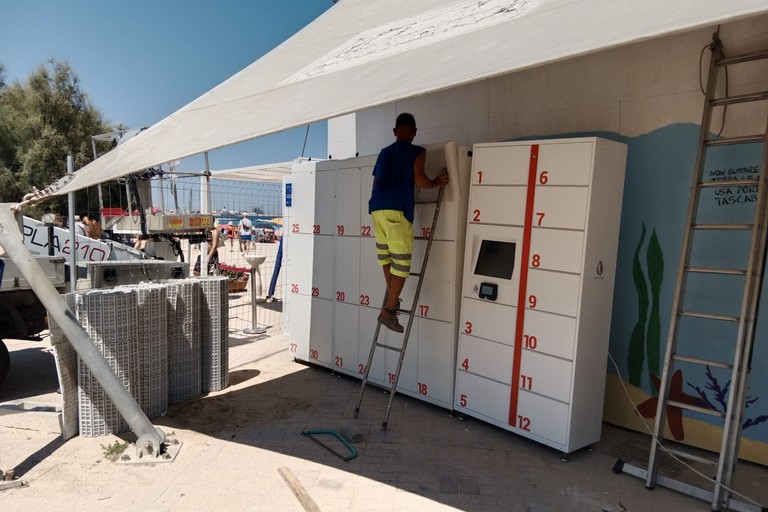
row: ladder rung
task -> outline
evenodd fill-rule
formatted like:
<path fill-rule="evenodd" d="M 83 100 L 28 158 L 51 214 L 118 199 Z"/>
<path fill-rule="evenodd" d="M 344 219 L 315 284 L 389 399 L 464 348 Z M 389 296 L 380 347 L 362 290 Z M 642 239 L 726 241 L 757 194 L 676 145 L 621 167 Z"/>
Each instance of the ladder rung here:
<path fill-rule="evenodd" d="M 669 406 L 677 407 L 679 408 L 713 416 L 722 417 L 726 416 L 722 412 L 715 410 L 707 408 L 685 403 L 672 400 L 666 400 L 665 403 Z"/>
<path fill-rule="evenodd" d="M 699 312 L 689 311 L 678 311 L 681 316 L 718 320 L 738 322 L 741 319 L 737 316 L 725 315 L 720 314 Z"/>
<path fill-rule="evenodd" d="M 398 314 L 399 313 L 411 315 L 409 314 L 413 313 L 409 310 L 401 309 L 397 309 Z"/>
<path fill-rule="evenodd" d="M 751 230 L 753 226 L 752 224 L 696 224 L 692 225 L 692 229 L 707 230 Z"/>
<path fill-rule="evenodd" d="M 750 53 L 722 59 L 717 61 L 717 65 L 724 66 L 746 62 L 755 60 L 759 60 L 768 58 L 768 50 L 764 50 L 758 52 Z"/>
<path fill-rule="evenodd" d="M 768 91 L 761 91 L 759 92 L 751 93 L 720 98 L 713 99 L 711 103 L 712 107 L 747 102 L 762 101 L 768 99 Z"/>
<path fill-rule="evenodd" d="M 415 201 L 415 204 L 437 204 L 438 201 L 436 200 L 419 200 Z"/>
<path fill-rule="evenodd" d="M 746 271 L 739 269 L 713 268 L 711 267 L 689 267 L 685 270 L 692 273 L 709 273 L 714 274 L 733 275 L 737 275 L 741 276 L 746 275 Z"/>
<path fill-rule="evenodd" d="M 666 448 L 666 446 L 664 450 L 678 457 L 687 459 L 699 462 L 704 464 L 713 466 L 717 465 L 717 462 L 702 456 L 697 455 L 687 452 L 681 450 Z"/>
<path fill-rule="evenodd" d="M 757 134 L 753 135 L 732 137 L 723 137 L 716 139 L 709 139 L 705 140 L 705 146 L 714 146 L 738 144 L 753 143 L 763 142 L 766 138 L 765 134 Z"/>
<path fill-rule="evenodd" d="M 376 346 L 379 347 L 397 352 L 401 352 L 402 350 L 399 348 L 392 346 L 384 344 L 378 343 L 377 341 Z"/>
<path fill-rule="evenodd" d="M 672 356 L 673 360 L 703 365 L 727 369 L 731 369 L 734 365 L 725 363 L 686 356 L 677 354 Z"/>
<path fill-rule="evenodd" d="M 410 271 L 409 276 L 420 277 L 421 275 L 421 273 L 417 273 L 411 272 Z"/>
<path fill-rule="evenodd" d="M 704 188 L 720 188 L 732 186 L 753 185 L 759 185 L 759 179 L 743 179 L 741 180 L 705 181 L 699 182 L 699 187 Z"/>
<path fill-rule="evenodd" d="M 429 237 L 418 236 L 414 236 L 414 240 L 429 240 Z"/>

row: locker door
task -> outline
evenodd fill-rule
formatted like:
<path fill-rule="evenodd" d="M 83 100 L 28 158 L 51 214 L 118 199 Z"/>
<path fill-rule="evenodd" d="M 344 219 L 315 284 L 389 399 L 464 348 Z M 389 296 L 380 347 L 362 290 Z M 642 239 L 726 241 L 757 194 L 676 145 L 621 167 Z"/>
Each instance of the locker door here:
<path fill-rule="evenodd" d="M 432 247 L 421 291 L 417 313 L 420 317 L 453 322 L 455 313 L 455 298 L 454 293 L 456 286 L 453 278 L 456 274 L 455 263 L 455 242 L 433 241 Z M 426 252 L 426 242 L 421 249 Z"/>
<path fill-rule="evenodd" d="M 358 237 L 335 237 L 334 284 L 334 299 L 338 302 L 359 305 L 360 258 L 360 247 L 361 239 Z"/>
<path fill-rule="evenodd" d="M 361 204 L 360 198 L 361 188 L 361 171 L 358 167 L 349 169 L 340 169 L 336 171 L 336 189 L 335 216 L 336 232 L 337 236 L 361 236 L 361 210 L 360 212 Z"/>
<path fill-rule="evenodd" d="M 532 227 L 561 228 L 583 230 L 585 226 L 589 189 L 585 187 L 553 187 L 546 185 L 536 187 L 534 203 L 534 212 L 532 222 Z"/>
<path fill-rule="evenodd" d="M 510 346 L 514 346 L 514 342 L 516 323 L 517 308 L 508 306 L 477 298 L 469 298 L 465 297 L 462 301 L 459 326 L 460 333 L 504 344 Z"/>
<path fill-rule="evenodd" d="M 398 383 L 398 390 L 410 392 L 412 394 L 418 394 L 419 325 L 417 320 L 414 320 L 408 344 L 401 369 L 401 373 Z M 397 368 L 399 353 L 385 349 L 378 349 L 385 352 L 385 371 L 386 385 L 390 386 L 393 384 Z M 386 345 L 401 348 L 404 337 L 404 333 L 399 333 L 389 330 L 382 326 L 384 333 L 384 341 Z M 401 315 L 399 321 L 406 328 L 407 316 Z"/>
<path fill-rule="evenodd" d="M 526 291 L 527 296 L 526 303 L 526 308 L 576 317 L 578 312 L 579 298 L 580 276 L 576 275 L 530 269 Z"/>
<path fill-rule="evenodd" d="M 359 318 L 358 313 L 359 307 L 355 305 L 345 304 L 335 302 L 333 309 L 334 330 L 333 349 L 333 366 L 337 369 L 353 375 L 358 375 L 358 368 L 359 362 L 358 355 Z"/>
<path fill-rule="evenodd" d="M 289 352 L 298 359 L 305 361 L 310 360 L 309 353 L 310 348 L 311 302 L 310 297 L 303 295 L 291 295 L 286 297 L 284 304 L 285 308 L 284 317 L 284 321 L 289 341 Z"/>
<path fill-rule="evenodd" d="M 525 219 L 525 209 L 527 197 L 527 187 L 523 186 L 487 187 L 473 186 L 470 191 L 470 206 L 468 214 L 468 221 L 470 225 L 479 223 L 523 226 Z M 582 219 L 581 223 L 583 228 L 583 221 L 584 213 L 582 212 Z"/>
<path fill-rule="evenodd" d="M 530 268 L 536 268 L 576 273 L 581 273 L 583 266 L 583 251 L 584 235 L 583 231 L 570 231 L 551 229 L 532 228 L 531 237 L 531 259 L 528 263 Z"/>
<path fill-rule="evenodd" d="M 452 401 L 453 389 L 454 364 L 456 336 L 451 323 L 421 318 L 417 320 L 419 325 L 418 350 L 418 378 L 417 389 L 418 393 L 426 398 L 431 399 L 441 404 L 449 405 Z"/>
<path fill-rule="evenodd" d="M 318 234 L 330 235 L 335 234 L 336 230 L 334 219 L 334 207 L 336 187 L 335 178 L 335 171 L 331 170 L 317 171 L 315 182 L 316 198 L 314 216 L 311 233 Z"/>
<path fill-rule="evenodd" d="M 369 236 L 373 237 L 373 227 L 371 217 L 368 212 L 369 204 L 373 182 L 372 170 L 374 170 L 372 166 L 362 167 L 360 174 L 361 185 L 360 194 L 360 218 L 359 222 L 361 227 L 359 235 L 364 236 Z"/>
<path fill-rule="evenodd" d="M 313 265 L 312 260 L 314 240 L 312 235 L 301 233 L 291 233 L 286 252 L 286 270 L 288 285 L 288 291 L 292 294 L 299 294 L 310 295 L 312 286 L 312 277 Z"/>
<path fill-rule="evenodd" d="M 564 446 L 566 442 L 569 425 L 568 419 L 569 405 L 535 394 L 522 391 L 519 393 L 517 426 L 514 430 L 523 435 L 534 434 Z"/>
<path fill-rule="evenodd" d="M 307 234 L 312 233 L 312 227 L 314 220 L 316 203 L 315 198 L 315 171 L 294 172 L 292 175 L 292 196 L 291 219 L 290 227 L 286 226 L 286 229 L 290 229 L 290 233 L 303 233 Z"/>
<path fill-rule="evenodd" d="M 594 142 L 589 142 L 540 144 L 538 167 L 540 177 L 542 172 L 546 172 L 547 185 L 589 185 L 594 147 Z"/>
<path fill-rule="evenodd" d="M 493 146 L 476 145 L 473 154 L 471 184 L 476 185 L 527 185 L 530 162 L 530 145 L 512 146 L 507 145 Z"/>
<path fill-rule="evenodd" d="M 375 246 L 375 240 L 372 238 L 360 238 L 360 256 L 359 260 L 360 266 L 359 300 L 361 305 L 379 308 L 383 299 L 385 291 L 385 280 L 382 269 L 382 266 L 378 264 Z"/>
<path fill-rule="evenodd" d="M 378 307 L 359 307 L 359 314 L 358 358 L 358 372 L 362 375 L 368 358 L 376 327 L 379 311 Z M 385 361 L 387 350 L 379 348 L 374 353 L 374 357 L 369 374 L 369 380 L 378 384 L 385 384 L 386 380 Z M 380 340 L 386 340 L 386 335 L 382 330 L 380 333 Z M 383 325 L 381 329 L 386 329 Z"/>
<path fill-rule="evenodd" d="M 444 201 L 442 205 L 435 235 L 435 240 L 455 240 L 458 223 L 458 203 Z M 416 204 L 413 228 L 416 236 L 429 236 L 429 230 L 431 227 L 436 206 L 435 204 Z"/>
<path fill-rule="evenodd" d="M 572 362 L 531 351 L 525 351 L 522 355 L 521 363 L 520 388 L 564 402 L 570 402 L 572 375 Z"/>
<path fill-rule="evenodd" d="M 483 419 L 487 419 L 497 424 L 508 425 L 510 394 L 510 386 L 466 372 L 456 372 L 456 385 L 454 406 L 456 410 L 464 411 L 471 415 L 479 415 Z"/>
<path fill-rule="evenodd" d="M 333 345 L 333 301 L 315 298 L 311 298 L 311 322 L 309 360 L 328 367 L 332 367 L 333 355 L 332 347 Z"/>
<path fill-rule="evenodd" d="M 523 343 L 523 349 L 539 352 L 569 360 L 573 360 L 575 343 L 576 319 L 528 309 L 525 313 Z"/>
<path fill-rule="evenodd" d="M 459 334 L 459 342 L 457 364 L 458 371 L 465 371 L 507 384 L 511 383 L 514 354 L 514 347 L 461 334 Z"/>
<path fill-rule="evenodd" d="M 333 236 L 323 235 L 316 235 L 313 237 L 314 245 L 314 251 L 311 296 L 330 300 L 335 300 L 334 277 L 335 244 L 335 240 Z"/>

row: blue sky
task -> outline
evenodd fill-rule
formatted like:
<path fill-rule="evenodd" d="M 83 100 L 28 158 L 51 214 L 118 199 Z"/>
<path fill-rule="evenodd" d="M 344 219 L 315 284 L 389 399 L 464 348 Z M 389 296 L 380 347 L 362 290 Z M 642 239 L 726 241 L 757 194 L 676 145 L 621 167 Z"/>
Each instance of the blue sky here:
<path fill-rule="evenodd" d="M 332 0 L 218 0 L 136 0 L 117 2 L 85 0 L 0 0 L 0 61 L 4 64 L 9 82 L 26 79 L 29 73 L 52 57 L 69 61 L 80 79 L 82 88 L 111 124 L 119 122 L 132 128 L 151 125 L 164 118 L 258 59 L 333 6 Z M 208 156 L 212 170 L 291 160 L 301 154 L 306 128 L 294 130 L 213 152 Z M 310 128 L 305 156 L 326 157 L 326 125 L 320 122 Z M 202 168 L 202 158 L 190 158 L 180 164 L 182 171 Z"/>

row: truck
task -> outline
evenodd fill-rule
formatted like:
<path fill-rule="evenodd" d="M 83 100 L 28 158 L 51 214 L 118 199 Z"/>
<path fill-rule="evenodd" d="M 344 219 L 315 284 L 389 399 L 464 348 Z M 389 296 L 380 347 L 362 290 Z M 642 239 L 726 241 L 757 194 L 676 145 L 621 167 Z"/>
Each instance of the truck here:
<path fill-rule="evenodd" d="M 47 312 L 33 291 L 30 285 L 7 255 L 0 255 L 0 386 L 4 382 L 10 367 L 10 356 L 3 339 L 41 339 L 37 336 L 47 328 Z M 47 277 L 58 291 L 62 293 L 66 291 L 65 257 L 53 256 L 34 255 Z"/>

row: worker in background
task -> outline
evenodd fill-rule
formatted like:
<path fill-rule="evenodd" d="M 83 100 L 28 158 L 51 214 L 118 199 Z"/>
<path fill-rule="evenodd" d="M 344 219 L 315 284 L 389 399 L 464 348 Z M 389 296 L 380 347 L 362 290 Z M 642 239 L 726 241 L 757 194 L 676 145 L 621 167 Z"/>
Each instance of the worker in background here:
<path fill-rule="evenodd" d="M 402 113 L 397 118 L 393 131 L 396 141 L 383 149 L 379 154 L 373 171 L 374 180 L 369 208 L 374 227 L 378 262 L 382 265 L 387 289 L 386 302 L 377 320 L 391 330 L 398 332 L 404 331 L 397 318 L 400 293 L 409 274 L 414 235 L 412 226 L 415 206 L 414 185 L 424 188 L 443 187 L 448 181 L 448 175 L 445 169 L 433 180 L 427 177 L 425 172 L 426 150 L 422 147 L 412 144 L 417 132 L 415 119 L 412 114 Z"/>
<path fill-rule="evenodd" d="M 55 215 L 53 212 L 51 207 L 46 207 L 44 211 L 44 215 L 42 216 L 41 221 L 42 222 L 46 224 L 55 224 Z"/>
<path fill-rule="evenodd" d="M 79 215 L 75 215 L 74 218 L 75 226 L 75 231 L 77 235 L 86 236 L 86 225 L 81 219 Z"/>
<path fill-rule="evenodd" d="M 207 274 L 212 275 L 218 267 L 219 259 L 218 251 L 220 234 L 218 229 L 214 225 L 206 231 L 206 238 L 208 253 L 207 257 L 208 261 L 207 268 Z M 199 276 L 201 271 L 201 255 L 198 255 L 194 268 L 193 273 L 195 276 Z"/>
<path fill-rule="evenodd" d="M 251 221 L 247 218 L 247 213 L 242 213 L 242 219 L 239 221 L 238 226 L 239 248 L 241 253 L 247 251 L 249 245 L 252 239 L 252 225 Z"/>

